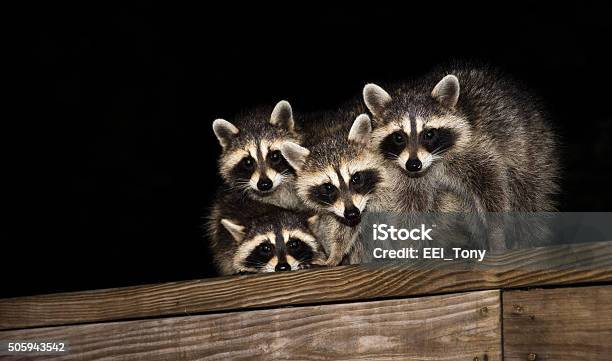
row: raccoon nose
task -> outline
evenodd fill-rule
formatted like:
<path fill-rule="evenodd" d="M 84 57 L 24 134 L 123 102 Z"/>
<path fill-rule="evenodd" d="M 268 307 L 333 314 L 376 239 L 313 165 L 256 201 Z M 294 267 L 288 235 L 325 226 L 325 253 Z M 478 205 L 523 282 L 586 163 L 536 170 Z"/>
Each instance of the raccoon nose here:
<path fill-rule="evenodd" d="M 344 217 L 348 220 L 350 221 L 359 219 L 360 215 L 360 213 L 359 209 L 353 206 L 352 208 L 349 208 L 344 211 Z"/>
<path fill-rule="evenodd" d="M 273 185 L 273 183 L 270 179 L 266 178 L 261 178 L 257 183 L 257 188 L 262 191 L 267 191 L 271 189 Z"/>
<path fill-rule="evenodd" d="M 282 271 L 287 271 L 291 270 L 291 266 L 288 263 L 284 262 L 282 263 L 278 263 L 275 268 L 276 273 L 277 272 Z"/>
<path fill-rule="evenodd" d="M 422 166 L 422 164 L 420 160 L 415 158 L 416 159 L 409 159 L 406 163 L 406 169 L 411 172 L 415 172 L 421 170 Z"/>

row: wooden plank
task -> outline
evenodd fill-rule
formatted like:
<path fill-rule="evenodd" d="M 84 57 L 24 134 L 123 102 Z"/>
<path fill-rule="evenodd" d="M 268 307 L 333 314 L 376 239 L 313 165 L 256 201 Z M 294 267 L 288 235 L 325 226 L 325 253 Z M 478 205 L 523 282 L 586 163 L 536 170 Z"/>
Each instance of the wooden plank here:
<path fill-rule="evenodd" d="M 380 265 L 361 265 L 251 276 L 240 276 L 81 292 L 45 295 L 0 300 L 0 330 L 21 328 L 176 315 L 190 315 L 207 312 L 284 305 L 319 304 L 328 302 L 364 300 L 489 289 L 612 281 L 612 243 L 604 242 L 512 251 L 505 254 L 487 256 L 481 264 L 461 264 L 457 262 L 421 262 L 409 266 L 405 263 Z"/>
<path fill-rule="evenodd" d="M 609 361 L 612 357 L 612 286 L 596 286 L 590 287 L 551 289 L 540 289 L 525 291 L 509 291 L 503 293 L 503 316 L 504 352 L 506 360 L 524 360 L 533 359 L 539 361 L 574 361 L 578 360 L 599 361 Z"/>
<path fill-rule="evenodd" d="M 66 340 L 70 351 L 60 356 L 45 355 L 44 360 L 166 360 L 173 359 L 196 360 L 258 359 L 291 360 L 471 360 L 477 359 L 493 361 L 501 359 L 500 291 L 481 291 L 477 292 L 410 299 L 287 308 L 137 321 L 130 321 L 10 331 L 0 332 L 0 340 Z"/>

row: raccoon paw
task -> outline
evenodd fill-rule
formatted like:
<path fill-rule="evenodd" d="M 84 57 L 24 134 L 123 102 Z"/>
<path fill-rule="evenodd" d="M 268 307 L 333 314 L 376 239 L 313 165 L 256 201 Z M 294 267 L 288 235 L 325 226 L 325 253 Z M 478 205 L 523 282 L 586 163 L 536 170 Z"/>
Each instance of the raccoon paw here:
<path fill-rule="evenodd" d="M 256 274 L 255 272 L 245 271 L 240 271 L 234 274 L 237 275 L 249 275 Z"/>
<path fill-rule="evenodd" d="M 306 263 L 302 263 L 298 265 L 297 269 L 300 270 L 311 269 L 324 267 L 324 265 L 322 264 Z"/>
<path fill-rule="evenodd" d="M 330 267 L 334 267 L 340 265 L 341 265 L 343 258 L 341 257 L 336 257 L 330 257 L 326 260 L 322 261 L 319 263 L 317 263 L 318 265 Z M 312 262 L 315 263 L 315 261 Z"/>
<path fill-rule="evenodd" d="M 322 260 L 318 259 L 320 260 L 313 260 L 310 264 L 311 268 L 313 266 L 317 266 L 321 267 L 328 266 L 327 262 L 326 260 Z"/>

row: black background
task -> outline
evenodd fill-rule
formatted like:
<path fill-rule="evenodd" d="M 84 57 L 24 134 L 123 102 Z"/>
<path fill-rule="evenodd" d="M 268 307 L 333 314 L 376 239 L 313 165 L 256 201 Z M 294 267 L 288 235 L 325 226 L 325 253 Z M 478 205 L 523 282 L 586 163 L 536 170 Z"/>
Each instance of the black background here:
<path fill-rule="evenodd" d="M 432 8 L 375 5 L 246 7 L 233 3 L 220 10 L 171 4 L 153 5 L 33 7 L 12 36 L 19 47 L 19 63 L 12 71 L 20 79 L 16 92 L 21 117 L 15 118 L 20 129 L 6 155 L 15 165 L 16 186 L 5 190 L 17 198 L 12 209 L 18 233 L 5 236 L 3 262 L 15 261 L 19 265 L 4 275 L 2 295 L 7 296 L 107 287 L 208 277 L 213 272 L 200 225 L 218 182 L 215 160 L 220 150 L 211 130 L 211 121 L 257 104 L 273 104 L 282 98 L 290 101 L 297 112 L 332 106 L 359 93 L 366 82 L 387 82 L 421 74 L 435 65 L 453 59 L 472 59 L 495 64 L 526 83 L 545 100 L 563 139 L 563 190 L 560 201 L 562 211 L 607 211 L 611 209 L 610 179 L 612 147 L 610 143 L 612 79 L 610 10 L 589 5 L 494 7 L 435 4 Z"/>

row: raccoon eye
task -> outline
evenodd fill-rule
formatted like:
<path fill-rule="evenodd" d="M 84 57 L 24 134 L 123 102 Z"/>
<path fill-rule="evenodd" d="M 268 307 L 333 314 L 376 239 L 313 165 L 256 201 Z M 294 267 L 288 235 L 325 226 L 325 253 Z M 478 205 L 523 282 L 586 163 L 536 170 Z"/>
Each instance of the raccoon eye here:
<path fill-rule="evenodd" d="M 359 186 L 363 185 L 364 181 L 362 174 L 359 172 L 358 172 L 354 174 L 353 175 L 351 178 L 351 182 L 353 185 L 358 187 Z"/>
<path fill-rule="evenodd" d="M 276 150 L 272 152 L 269 157 L 272 164 L 279 164 L 282 159 L 282 155 L 280 151 L 278 150 Z"/>
<path fill-rule="evenodd" d="M 330 195 L 334 192 L 335 188 L 336 187 L 332 184 L 330 183 L 326 183 L 321 185 L 319 190 L 322 195 Z"/>
<path fill-rule="evenodd" d="M 405 143 L 405 139 L 404 135 L 400 132 L 396 132 L 394 133 L 393 134 L 393 138 L 392 136 L 393 142 L 397 145 L 402 145 Z"/>
<path fill-rule="evenodd" d="M 434 139 L 437 134 L 437 130 L 432 128 L 431 129 L 427 129 L 423 134 L 423 138 L 426 140 L 430 140 Z"/>
<path fill-rule="evenodd" d="M 270 244 L 265 243 L 258 246 L 260 254 L 264 255 L 262 256 L 267 256 L 271 254 L 272 249 Z"/>
<path fill-rule="evenodd" d="M 312 186 L 309 190 L 310 195 L 318 202 L 328 206 L 336 201 L 338 194 L 338 190 L 332 183 L 328 182 L 326 183 Z"/>
<path fill-rule="evenodd" d="M 286 245 L 287 245 L 287 247 L 294 250 L 299 248 L 301 244 L 301 242 L 299 239 L 295 238 L 290 238 Z"/>
<path fill-rule="evenodd" d="M 254 161 L 252 157 L 246 157 L 242 159 L 241 163 L 243 168 L 247 170 L 249 170 L 253 169 L 254 165 Z"/>

